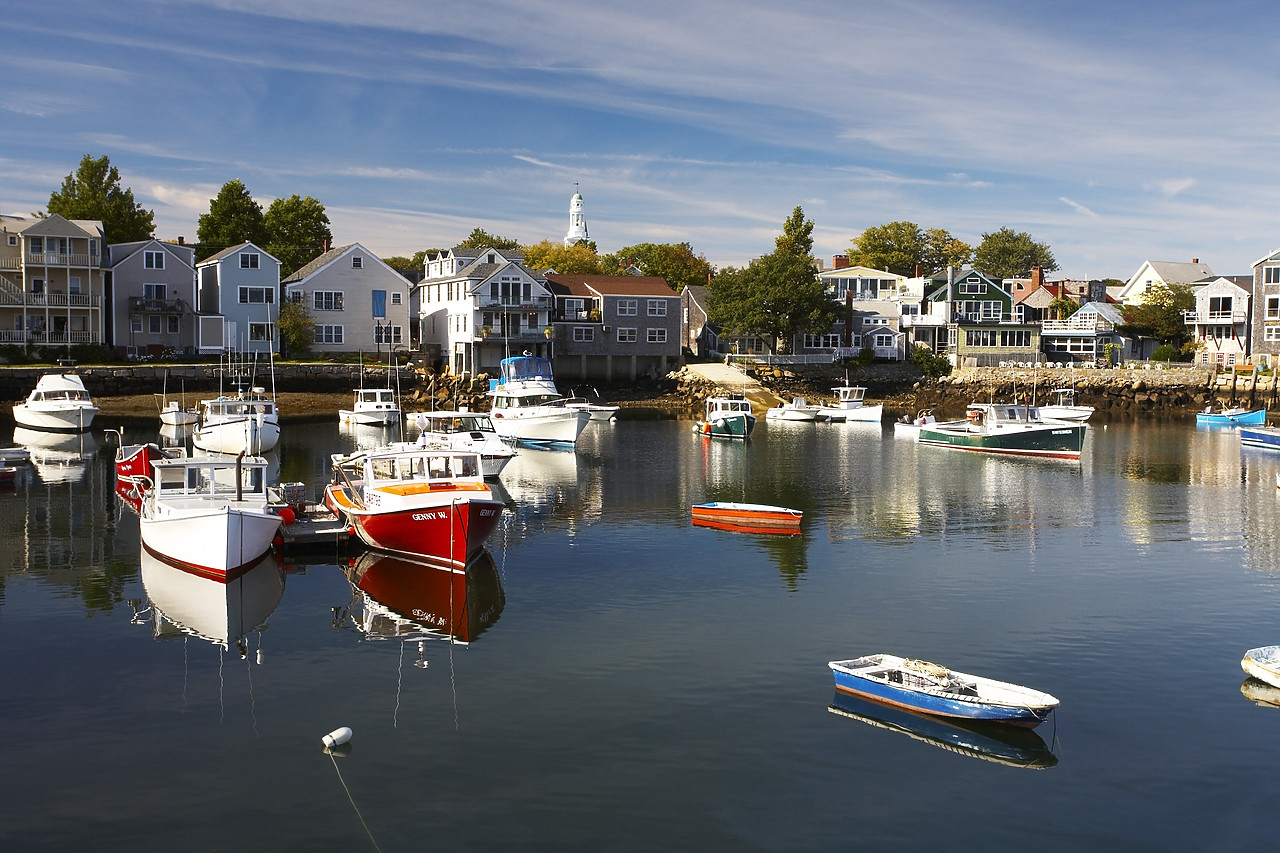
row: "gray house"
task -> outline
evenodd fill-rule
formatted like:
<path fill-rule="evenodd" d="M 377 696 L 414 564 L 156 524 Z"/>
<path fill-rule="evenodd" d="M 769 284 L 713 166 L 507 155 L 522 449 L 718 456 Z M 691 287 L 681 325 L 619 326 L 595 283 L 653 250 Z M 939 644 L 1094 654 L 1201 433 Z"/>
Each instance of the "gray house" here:
<path fill-rule="evenodd" d="M 279 350 L 275 327 L 278 316 L 278 295 L 280 288 L 280 261 L 259 247 L 247 242 L 226 249 L 197 263 L 197 347 L 201 353 L 215 353 L 230 349 L 243 353 L 266 354 Z"/>
<path fill-rule="evenodd" d="M 663 375 L 679 365 L 681 354 L 681 298 L 663 278 L 631 275 L 609 276 L 547 273 L 546 281 L 555 298 L 553 366 L 558 379 L 597 379 L 608 381 Z"/>
<path fill-rule="evenodd" d="M 305 305 L 315 325 L 315 338 L 311 348 L 318 353 L 359 352 L 375 354 L 392 352 L 397 348 L 409 348 L 410 342 L 409 281 L 361 245 L 357 243 L 327 251 L 283 280 L 285 298 Z"/>
<path fill-rule="evenodd" d="M 184 353 L 196 347 L 195 279 L 194 250 L 181 242 L 175 244 L 152 240 L 108 245 L 108 295 L 107 344 L 124 357 L 157 356 L 169 349 Z"/>

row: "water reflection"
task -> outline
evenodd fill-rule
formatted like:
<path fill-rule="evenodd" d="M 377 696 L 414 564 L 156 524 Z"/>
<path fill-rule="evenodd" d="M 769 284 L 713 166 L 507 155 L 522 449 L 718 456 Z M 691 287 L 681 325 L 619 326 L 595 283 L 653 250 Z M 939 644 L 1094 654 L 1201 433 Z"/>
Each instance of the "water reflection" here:
<path fill-rule="evenodd" d="M 242 658 L 246 656 L 246 637 L 265 630 L 267 620 L 281 601 L 285 586 L 285 577 L 275 556 L 269 554 L 242 576 L 225 583 L 190 573 L 165 563 L 144 550 L 141 554 L 141 581 L 153 611 L 152 624 L 154 637 L 161 639 L 184 636 L 198 637 L 224 649 L 236 646 Z"/>
<path fill-rule="evenodd" d="M 335 627 L 352 627 L 368 640 L 446 639 L 463 643 L 472 642 L 496 623 L 505 605 L 505 598 L 493 556 L 485 549 L 469 561 L 464 569 L 445 567 L 370 550 L 352 560 L 344 571 L 352 587 L 353 597 L 346 607 L 335 609 Z"/>
<path fill-rule="evenodd" d="M 1250 676 L 1241 685 L 1240 689 L 1242 694 L 1253 703 L 1263 707 L 1280 708 L 1280 689 Z"/>
<path fill-rule="evenodd" d="M 401 424 L 398 420 L 395 424 L 359 424 L 347 422 L 339 422 L 339 435 L 342 440 L 343 450 L 350 452 L 361 450 L 372 450 L 402 439 L 403 433 Z"/>
<path fill-rule="evenodd" d="M 1023 769 L 1045 769 L 1057 765 L 1058 759 L 1037 733 L 1027 728 L 988 723 L 954 721 L 918 714 L 868 701 L 837 690 L 828 709 L 833 713 L 848 717 L 875 727 L 895 732 L 956 754 Z"/>
<path fill-rule="evenodd" d="M 15 427 L 13 437 L 14 442 L 26 448 L 30 453 L 30 460 L 41 479 L 46 483 L 78 482 L 83 479 L 89 463 L 101 446 L 101 441 L 94 432 L 86 432 L 73 434 L 48 432 Z"/>

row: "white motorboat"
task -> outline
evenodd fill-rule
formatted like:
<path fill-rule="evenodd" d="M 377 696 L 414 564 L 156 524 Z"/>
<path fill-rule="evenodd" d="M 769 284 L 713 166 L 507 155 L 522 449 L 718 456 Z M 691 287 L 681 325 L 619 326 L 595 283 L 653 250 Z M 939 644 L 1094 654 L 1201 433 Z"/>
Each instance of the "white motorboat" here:
<path fill-rule="evenodd" d="M 819 419 L 822 406 L 809 405 L 805 397 L 793 397 L 792 401 L 781 403 L 775 407 L 770 408 L 766 413 L 766 420 L 774 421 L 779 420 L 784 421 L 813 422 Z M 822 419 L 827 419 L 824 415 Z"/>
<path fill-rule="evenodd" d="M 516 453 L 498 434 L 489 415 L 485 413 L 460 410 L 456 411 L 432 411 L 418 413 L 412 416 L 412 421 L 420 431 L 416 444 L 425 447 L 436 447 L 479 453 L 484 477 L 490 479 L 497 477 Z"/>
<path fill-rule="evenodd" d="M 851 421 L 880 422 L 882 417 L 883 404 L 868 405 L 864 402 L 866 387 L 843 385 L 832 388 L 837 397 L 834 402 L 822 405 L 819 410 L 819 415 L 833 422 Z"/>
<path fill-rule="evenodd" d="M 1280 646 L 1272 645 L 1248 650 L 1241 661 L 1242 669 L 1250 676 L 1280 689 Z"/>
<path fill-rule="evenodd" d="M 233 579 L 255 566 L 270 549 L 282 521 L 267 498 L 267 460 L 241 455 L 236 457 L 212 456 L 153 460 L 153 484 L 142 501 L 139 525 L 143 547 L 155 557 L 190 572 L 224 581 Z"/>
<path fill-rule="evenodd" d="M 401 412 L 394 390 L 389 388 L 375 388 L 369 389 L 361 388 L 355 390 L 353 408 L 339 410 L 340 421 L 345 424 L 372 426 L 385 426 L 400 423 Z"/>
<path fill-rule="evenodd" d="M 218 397 L 200 401 L 200 423 L 192 437 L 194 447 L 214 453 L 259 455 L 274 448 L 280 439 L 279 413 L 274 400 L 266 396 L 263 387 L 253 387 L 249 393 Z"/>
<path fill-rule="evenodd" d="M 1058 388 L 1051 391 L 1054 396 L 1054 403 L 1038 406 L 1042 418 L 1053 420 L 1062 420 L 1080 422 L 1087 421 L 1094 412 L 1094 407 L 1090 406 L 1077 405 L 1075 401 L 1075 391 L 1071 388 Z"/>
<path fill-rule="evenodd" d="M 93 404 L 90 396 L 79 376 L 71 373 L 42 375 L 25 402 L 13 405 L 13 417 L 17 426 L 33 430 L 64 432 L 82 432 L 88 430 L 99 410 Z"/>
<path fill-rule="evenodd" d="M 924 427 L 933 426 L 938 423 L 931 409 L 920 410 L 914 417 L 910 415 L 904 415 L 894 422 L 894 436 L 918 440 L 920 431 Z"/>
<path fill-rule="evenodd" d="M 491 415 L 496 433 L 507 441 L 537 446 L 573 446 L 591 418 L 590 412 L 569 408 L 555 386 L 550 361 L 544 357 L 520 356 L 503 359 L 500 364 L 501 377 L 490 381 L 489 395 L 493 401 Z"/>
<path fill-rule="evenodd" d="M 167 396 L 167 370 L 161 394 L 157 395 L 159 407 L 159 420 L 163 426 L 189 426 L 197 424 L 199 420 L 199 413 L 198 409 L 186 408 L 184 392 L 179 401 L 172 401 Z"/>
<path fill-rule="evenodd" d="M 596 402 L 591 402 L 585 397 L 578 394 L 574 388 L 574 396 L 567 398 L 565 404 L 567 408 L 588 412 L 592 422 L 607 422 L 613 419 L 621 408 L 617 405 L 607 404 Z M 595 397 L 599 399 L 598 390 Z"/>

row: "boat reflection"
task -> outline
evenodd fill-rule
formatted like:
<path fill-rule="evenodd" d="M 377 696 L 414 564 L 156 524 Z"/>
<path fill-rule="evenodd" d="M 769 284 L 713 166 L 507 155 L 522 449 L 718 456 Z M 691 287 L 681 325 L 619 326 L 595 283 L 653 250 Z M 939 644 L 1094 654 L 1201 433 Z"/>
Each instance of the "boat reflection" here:
<path fill-rule="evenodd" d="M 473 557 L 464 568 L 451 568 L 376 551 L 368 551 L 352 561 L 344 570 L 355 594 L 352 604 L 336 613 L 335 626 L 345 618 L 368 640 L 444 639 L 462 643 L 472 642 L 497 621 L 504 607 L 505 599 L 494 560 L 486 548 Z"/>
<path fill-rule="evenodd" d="M 964 722 L 923 715 L 865 700 L 836 690 L 829 711 L 880 728 L 904 734 L 912 738 L 961 755 L 1023 769 L 1045 769 L 1056 765 L 1059 761 L 1040 736 L 1030 729 L 993 723 Z"/>
<path fill-rule="evenodd" d="M 190 450 L 191 446 L 191 440 L 196 428 L 194 424 L 162 424 L 159 428 L 160 445 L 167 448 L 184 448 Z"/>
<path fill-rule="evenodd" d="M 97 453 L 101 446 L 100 439 L 92 432 L 70 434 L 49 432 L 19 427 L 14 428 L 13 441 L 25 448 L 30 452 L 30 460 L 43 482 L 48 483 L 78 482 L 83 478 L 90 461 Z"/>
<path fill-rule="evenodd" d="M 370 450 L 382 447 L 393 442 L 402 440 L 403 432 L 398 418 L 395 423 L 387 425 L 379 424 L 358 424 L 340 420 L 339 433 L 343 440 L 344 449 L 350 452 L 361 450 Z"/>
<path fill-rule="evenodd" d="M 1255 704 L 1264 707 L 1280 708 L 1280 689 L 1250 676 L 1241 685 L 1240 691 L 1244 696 Z"/>
<path fill-rule="evenodd" d="M 264 630 L 268 618 L 282 599 L 286 579 L 274 555 L 269 554 L 247 572 L 231 581 L 223 582 L 187 572 L 162 561 L 143 549 L 141 553 L 141 580 L 154 612 L 152 621 L 154 637 L 161 638 L 196 636 L 224 649 L 236 646 L 243 657 L 247 654 L 245 639 L 250 635 Z"/>

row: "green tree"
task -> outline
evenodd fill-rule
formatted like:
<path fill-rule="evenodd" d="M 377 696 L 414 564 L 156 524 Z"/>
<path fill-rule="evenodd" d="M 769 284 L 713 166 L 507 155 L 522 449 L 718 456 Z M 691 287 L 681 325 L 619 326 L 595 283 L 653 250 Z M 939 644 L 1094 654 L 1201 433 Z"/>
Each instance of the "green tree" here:
<path fill-rule="evenodd" d="M 48 213 L 57 214 L 72 220 L 93 220 L 102 221 L 106 240 L 112 243 L 132 242 L 150 239 L 154 232 L 154 212 L 145 210 L 135 202 L 131 189 L 121 189 L 118 171 L 105 155 L 96 159 L 87 154 L 82 159 L 76 172 L 67 175 L 58 191 L 51 193 L 48 205 Z"/>
<path fill-rule="evenodd" d="M 197 232 L 197 260 L 202 260 L 230 247 L 249 241 L 265 248 L 267 234 L 265 229 L 263 208 L 253 198 L 245 185 L 237 179 L 225 183 L 217 196 L 210 200 L 209 212 L 198 217 Z"/>
<path fill-rule="evenodd" d="M 306 304 L 300 301 L 286 300 L 281 304 L 277 324 L 277 329 L 284 348 L 283 355 L 292 358 L 297 358 L 307 353 L 314 341 L 315 325 Z"/>
<path fill-rule="evenodd" d="M 934 353 L 927 344 L 917 343 L 911 348 L 908 358 L 910 362 L 917 365 L 925 377 L 934 378 L 949 375 L 952 369 L 951 363 L 945 356 Z"/>
<path fill-rule="evenodd" d="M 796 206 L 790 216 L 784 221 L 783 230 L 775 242 L 775 254 L 787 254 L 808 259 L 812 256 L 813 243 L 812 234 L 815 224 L 810 220 L 806 220 L 801 206 Z"/>
<path fill-rule="evenodd" d="M 263 223 L 266 236 L 266 250 L 280 261 L 282 277 L 292 273 L 322 253 L 332 240 L 329 220 L 322 204 L 310 196 L 302 198 L 295 194 L 287 198 L 274 200 L 264 214 Z"/>
<path fill-rule="evenodd" d="M 1057 270 L 1058 265 L 1048 245 L 1034 240 L 1027 232 L 1014 232 L 1011 228 L 1003 227 L 997 231 L 983 234 L 982 241 L 974 253 L 974 267 L 995 279 L 1019 278 L 1028 276 L 1034 266 L 1040 266 L 1045 272 Z"/>
<path fill-rule="evenodd" d="M 727 268 L 714 278 L 709 293 L 709 311 L 712 321 L 723 325 L 726 336 L 759 335 L 774 344 L 779 340 L 788 341 L 797 333 L 828 329 L 836 319 L 836 306 L 826 295 L 822 283 L 815 277 L 811 260 L 786 253 L 770 253 L 743 269 Z"/>
<path fill-rule="evenodd" d="M 696 254 L 688 242 L 669 244 L 643 243 L 625 247 L 601 258 L 601 268 L 608 271 L 621 270 L 634 264 L 644 275 L 660 277 L 666 280 L 669 285 L 678 292 L 690 285 L 706 285 L 716 270 L 703 255 Z"/>
<path fill-rule="evenodd" d="M 1057 296 L 1048 306 L 1048 310 L 1052 317 L 1059 320 L 1065 320 L 1077 311 L 1080 306 L 1076 300 L 1068 296 Z"/>
<path fill-rule="evenodd" d="M 602 270 L 600 260 L 593 248 L 584 241 L 579 241 L 573 245 L 566 247 L 562 243 L 545 239 L 540 242 L 529 246 L 520 247 L 524 256 L 524 264 L 530 269 L 537 271 L 555 269 L 558 273 L 588 275 L 600 274 Z"/>
<path fill-rule="evenodd" d="M 968 244 L 955 238 L 948 230 L 936 228 L 925 230 L 915 223 L 907 221 L 896 221 L 866 228 L 855 240 L 847 254 L 853 264 L 887 271 L 909 277 L 916 276 L 918 266 L 923 274 L 931 275 L 951 266 L 965 266 L 972 256 L 972 249 Z"/>
<path fill-rule="evenodd" d="M 1154 339 L 1178 348 L 1190 337 L 1182 313 L 1196 308 L 1194 290 L 1190 285 L 1177 283 L 1170 284 L 1158 283 L 1148 288 L 1141 303 L 1129 305 L 1122 308 L 1123 324 L 1118 327 L 1121 334 Z"/>
<path fill-rule="evenodd" d="M 466 239 L 458 244 L 456 248 L 476 249 L 485 248 L 491 248 L 501 250 L 516 250 L 520 249 L 518 241 L 513 238 L 502 237 L 490 234 L 480 227 L 476 227 Z"/>

